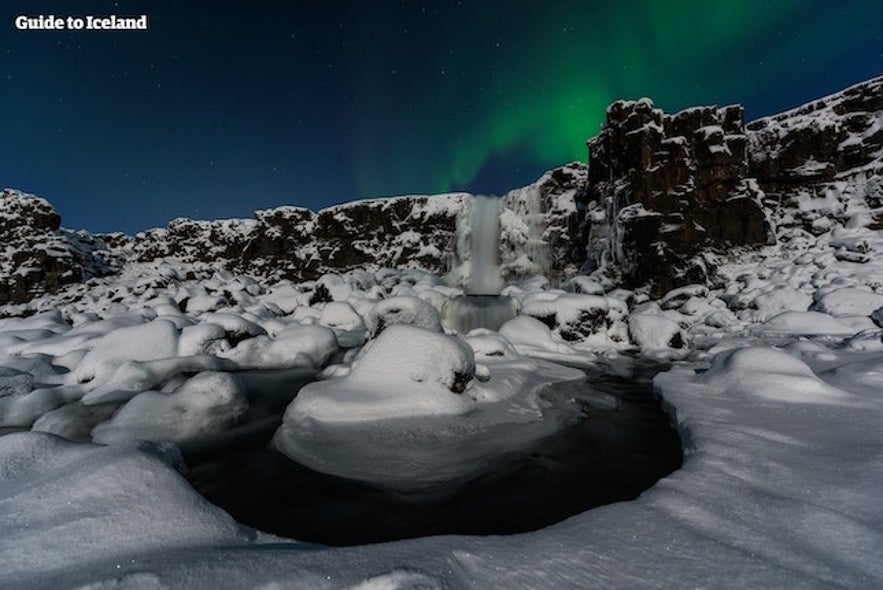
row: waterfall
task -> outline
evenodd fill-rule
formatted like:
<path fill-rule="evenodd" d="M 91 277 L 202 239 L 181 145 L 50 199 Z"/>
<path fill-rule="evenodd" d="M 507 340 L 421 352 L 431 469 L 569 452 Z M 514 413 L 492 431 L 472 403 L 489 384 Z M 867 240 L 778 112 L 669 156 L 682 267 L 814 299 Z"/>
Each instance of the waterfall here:
<path fill-rule="evenodd" d="M 470 274 L 467 289 L 467 294 L 478 295 L 497 295 L 501 288 L 501 281 L 499 265 L 500 199 L 496 197 L 484 196 L 475 196 L 473 202 L 470 221 L 471 229 L 471 237 Z"/>

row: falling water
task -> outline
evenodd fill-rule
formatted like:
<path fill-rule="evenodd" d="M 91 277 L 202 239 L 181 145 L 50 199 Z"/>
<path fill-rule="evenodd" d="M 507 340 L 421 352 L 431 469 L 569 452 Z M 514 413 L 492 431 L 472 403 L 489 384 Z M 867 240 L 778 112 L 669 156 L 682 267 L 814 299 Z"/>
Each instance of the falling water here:
<path fill-rule="evenodd" d="M 500 213 L 501 201 L 498 197 L 482 196 L 475 196 L 469 222 L 470 250 L 469 267 L 469 276 L 466 282 L 466 295 L 453 298 L 447 301 L 442 310 L 442 321 L 445 326 L 463 335 L 476 328 L 485 328 L 497 330 L 507 321 L 515 317 L 517 310 L 516 303 L 510 298 L 499 295 L 502 285 L 499 262 L 500 224 Z"/>
<path fill-rule="evenodd" d="M 467 289 L 467 293 L 471 295 L 495 295 L 500 292 L 501 282 L 499 267 L 500 199 L 496 197 L 486 196 L 475 196 L 470 220 L 471 230 L 471 271 Z"/>

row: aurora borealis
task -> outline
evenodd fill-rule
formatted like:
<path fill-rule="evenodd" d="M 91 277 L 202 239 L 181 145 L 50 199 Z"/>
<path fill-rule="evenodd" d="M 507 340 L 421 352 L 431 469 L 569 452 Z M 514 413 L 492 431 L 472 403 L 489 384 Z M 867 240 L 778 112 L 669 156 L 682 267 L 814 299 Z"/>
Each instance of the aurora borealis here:
<path fill-rule="evenodd" d="M 165 224 L 176 216 L 207 218 L 249 216 L 254 209 L 290 204 L 314 208 L 364 197 L 466 190 L 497 193 L 529 183 L 547 169 L 585 156 L 584 141 L 598 131 L 607 105 L 615 99 L 649 96 L 668 112 L 697 104 L 744 103 L 749 119 L 780 111 L 883 73 L 883 9 L 877 1 L 778 1 L 712 2 L 694 0 L 611 2 L 572 1 L 352 2 L 203 2 L 171 3 L 108 1 L 13 2 L 3 5 L 0 44 L 0 183 L 47 197 L 60 210 L 65 227 L 133 231 Z M 16 31 L 12 23 L 17 15 L 148 14 L 149 31 Z"/>

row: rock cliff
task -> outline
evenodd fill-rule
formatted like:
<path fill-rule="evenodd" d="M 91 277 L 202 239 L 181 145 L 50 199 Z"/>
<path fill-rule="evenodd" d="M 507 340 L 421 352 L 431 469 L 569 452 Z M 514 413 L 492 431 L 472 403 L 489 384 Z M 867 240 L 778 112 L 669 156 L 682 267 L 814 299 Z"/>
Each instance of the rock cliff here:
<path fill-rule="evenodd" d="M 5 188 L 0 194 L 0 304 L 25 302 L 40 294 L 56 291 L 66 285 L 80 282 L 90 277 L 112 274 L 121 262 L 108 250 L 108 245 L 99 238 L 86 232 L 73 232 L 60 228 L 60 216 L 48 202 L 36 196 Z"/>
<path fill-rule="evenodd" d="M 612 103 L 600 134 L 588 142 L 590 165 L 584 200 L 586 230 L 582 238 L 591 266 L 600 266 L 628 287 L 648 286 L 656 296 L 680 285 L 706 282 L 713 276 L 715 255 L 736 247 L 748 247 L 769 243 L 787 231 L 807 231 L 817 235 L 837 224 L 883 224 L 883 78 L 876 78 L 793 110 L 744 125 L 741 106 L 692 108 L 672 115 L 665 114 L 648 99 Z M 845 259 L 856 261 L 867 253 L 844 252 Z"/>
<path fill-rule="evenodd" d="M 883 82 L 880 77 L 784 113 L 752 122 L 747 127 L 749 142 L 749 175 L 755 177 L 767 198 L 767 205 L 781 229 L 800 229 L 816 235 L 836 224 L 876 224 L 877 229 L 883 227 Z"/>
<path fill-rule="evenodd" d="M 737 106 L 692 108 L 673 115 L 666 115 L 647 98 L 636 101 L 618 101 L 608 108 L 606 122 L 600 134 L 588 142 L 590 161 L 586 199 L 589 218 L 587 238 L 588 252 L 597 265 L 616 269 L 626 287 L 635 287 L 649 282 L 654 291 L 661 294 L 680 284 L 703 283 L 708 277 L 708 261 L 700 255 L 712 249 L 768 243 L 772 238 L 772 227 L 763 206 L 763 194 L 755 181 L 748 176 L 747 138 L 745 133 L 742 108 Z"/>

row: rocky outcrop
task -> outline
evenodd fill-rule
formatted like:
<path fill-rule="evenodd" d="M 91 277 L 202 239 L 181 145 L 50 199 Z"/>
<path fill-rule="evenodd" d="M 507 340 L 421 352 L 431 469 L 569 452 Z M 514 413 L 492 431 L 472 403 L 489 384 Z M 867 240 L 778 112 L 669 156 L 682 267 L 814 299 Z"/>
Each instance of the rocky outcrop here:
<path fill-rule="evenodd" d="M 590 160 L 585 205 L 587 212 L 586 250 L 597 266 L 616 267 L 625 286 L 649 285 L 654 293 L 661 294 L 681 284 L 704 282 L 709 274 L 708 262 L 701 255 L 711 250 L 740 245 L 766 244 L 772 237 L 770 222 L 763 208 L 762 193 L 756 183 L 748 177 L 747 139 L 743 122 L 743 112 L 740 106 L 694 108 L 667 116 L 647 98 L 636 101 L 618 101 L 608 108 L 606 122 L 599 135 L 588 142 Z"/>
<path fill-rule="evenodd" d="M 114 234 L 103 238 L 126 259 L 144 262 L 170 257 L 192 264 L 207 264 L 270 279 L 312 280 L 328 272 L 342 272 L 357 268 L 419 268 L 440 274 L 446 270 L 456 241 L 456 219 L 469 195 L 463 194 L 402 197 L 358 201 L 313 212 L 304 208 L 288 206 L 255 212 L 254 219 L 238 219 L 207 221 L 176 219 L 165 228 L 146 231 L 131 237 Z"/>
<path fill-rule="evenodd" d="M 469 196 L 463 192 L 446 195 L 401 197 L 360 201 L 322 210 L 315 217 L 315 238 L 319 265 L 316 272 L 327 272 L 331 270 L 347 270 L 366 266 L 398 268 L 419 268 L 441 274 L 447 269 L 456 240 L 456 218 Z"/>
<path fill-rule="evenodd" d="M 755 177 L 766 196 L 768 205 L 781 229 L 798 228 L 816 234 L 826 231 L 834 224 L 863 223 L 862 216 L 868 217 L 871 223 L 883 229 L 883 97 L 883 76 L 851 87 L 843 91 L 781 114 L 754 121 L 747 126 L 749 142 L 749 175 Z"/>
<path fill-rule="evenodd" d="M 36 196 L 5 188 L 0 194 L 0 289 L 0 305 L 23 303 L 39 295 L 56 292 L 66 285 L 83 281 L 91 277 L 109 274 L 117 262 L 104 242 L 86 232 L 72 232 L 60 228 L 61 217 L 48 202 Z"/>
<path fill-rule="evenodd" d="M 503 207 L 501 223 L 501 271 L 504 279 L 508 280 L 540 273 L 557 282 L 575 275 L 585 259 L 585 251 L 580 240 L 582 219 L 576 205 L 576 197 L 585 185 L 589 168 L 584 163 L 574 162 L 545 173 L 538 181 L 526 187 L 511 191 L 503 197 Z"/>
<path fill-rule="evenodd" d="M 713 275 L 714 253 L 741 246 L 759 246 L 795 230 L 818 235 L 836 226 L 883 228 L 883 78 L 876 78 L 793 110 L 744 125 L 742 107 L 698 107 L 667 116 L 648 99 L 615 102 L 607 110 L 607 120 L 600 134 L 588 142 L 590 161 L 587 189 L 578 195 L 579 207 L 585 209 L 585 231 L 582 237 L 589 259 L 588 270 L 597 265 L 628 287 L 648 286 L 656 296 L 684 284 L 707 282 Z M 873 254 L 845 243 L 837 257 L 852 262 L 867 261 Z"/>

